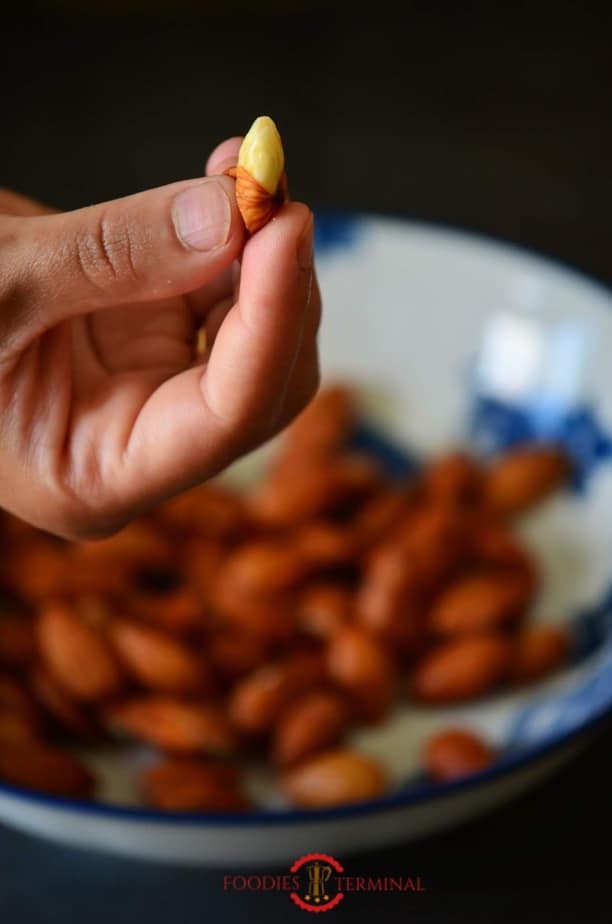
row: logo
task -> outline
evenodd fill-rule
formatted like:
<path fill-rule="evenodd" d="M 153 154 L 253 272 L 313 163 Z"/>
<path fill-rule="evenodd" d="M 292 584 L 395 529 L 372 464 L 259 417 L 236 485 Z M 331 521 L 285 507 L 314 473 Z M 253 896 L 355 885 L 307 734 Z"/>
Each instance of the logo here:
<path fill-rule="evenodd" d="M 337 906 L 344 897 L 337 884 L 338 880 L 332 876 L 334 872 L 340 876 L 344 871 L 344 867 L 334 858 L 324 853 L 312 853 L 302 857 L 295 862 L 291 868 L 291 873 L 298 874 L 302 888 L 301 895 L 296 891 L 290 892 L 290 897 L 295 904 L 302 909 L 311 912 L 321 912 L 329 910 Z"/>
<path fill-rule="evenodd" d="M 267 874 L 236 875 L 226 874 L 223 878 L 223 887 L 226 892 L 284 892 L 297 907 L 306 912 L 321 913 L 337 907 L 347 894 L 353 892 L 404 892 L 419 893 L 427 891 L 421 876 L 392 875 L 354 876 L 346 873 L 342 863 L 329 854 L 312 852 L 296 860 L 286 874 L 275 875 Z"/>

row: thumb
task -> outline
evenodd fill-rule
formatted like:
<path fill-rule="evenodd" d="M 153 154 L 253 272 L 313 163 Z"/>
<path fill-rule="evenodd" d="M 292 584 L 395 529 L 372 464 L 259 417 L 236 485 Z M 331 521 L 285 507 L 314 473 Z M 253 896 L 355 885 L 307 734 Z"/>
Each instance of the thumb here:
<path fill-rule="evenodd" d="M 242 248 L 244 229 L 237 207 L 232 179 L 219 177 L 180 182 L 98 205 L 60 214 L 22 218 L 4 217 L 3 224 L 10 223 L 12 292 L 19 298 L 28 300 L 21 313 L 43 328 L 71 316 L 127 302 L 166 298 L 187 293 L 207 283 L 234 260 Z"/>

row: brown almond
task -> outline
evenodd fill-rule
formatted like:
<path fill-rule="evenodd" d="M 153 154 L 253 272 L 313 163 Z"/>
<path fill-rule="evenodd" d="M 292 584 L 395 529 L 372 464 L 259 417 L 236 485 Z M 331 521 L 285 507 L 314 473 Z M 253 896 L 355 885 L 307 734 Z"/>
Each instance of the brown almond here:
<path fill-rule="evenodd" d="M 315 753 L 337 745 L 348 729 L 351 719 L 351 712 L 346 698 L 336 691 L 323 689 L 306 693 L 289 705 L 282 715 L 274 731 L 272 747 L 273 760 L 277 765 L 287 767 L 311 756 Z"/>
<path fill-rule="evenodd" d="M 248 810 L 249 802 L 240 787 L 238 776 L 234 769 L 226 765 L 203 760 L 182 758 L 163 761 L 147 769 L 141 776 L 140 783 L 145 801 L 148 805 L 166 811 L 200 811 L 239 812 Z"/>
<path fill-rule="evenodd" d="M 463 778 L 480 771 L 491 765 L 495 759 L 495 754 L 483 738 L 470 730 L 459 728 L 447 728 L 431 737 L 425 744 L 423 760 L 426 772 L 436 781 L 444 782 Z"/>
<path fill-rule="evenodd" d="M 424 580 L 420 569 L 402 543 L 389 541 L 375 549 L 368 559 L 362 582 L 355 597 L 355 619 L 363 628 L 398 648 L 404 654 L 411 654 L 418 650 L 423 638 L 427 607 L 428 585 Z"/>
<path fill-rule="evenodd" d="M 106 721 L 111 729 L 170 752 L 195 753 L 199 752 L 223 755 L 230 754 L 235 750 L 236 740 L 226 713 L 221 707 L 158 696 L 137 697 L 115 704 L 106 711 Z"/>
<path fill-rule="evenodd" d="M 479 574 L 467 576 L 449 586 L 436 600 L 429 617 L 429 628 L 433 633 L 443 636 L 454 636 L 500 628 L 521 618 L 532 599 L 531 588 L 509 576 L 489 574 Z"/>
<path fill-rule="evenodd" d="M 322 657 L 318 653 L 299 652 L 265 665 L 238 683 L 232 691 L 229 701 L 230 716 L 235 726 L 242 732 L 248 735 L 260 735 L 269 731 L 292 699 L 311 687 L 321 683 L 324 677 L 324 665 Z"/>
<path fill-rule="evenodd" d="M 467 636 L 440 646 L 427 653 L 413 669 L 410 684 L 411 692 L 415 699 L 430 703 L 449 703 L 476 698 L 491 691 L 508 677 L 512 661 L 512 643 L 503 636 L 491 633 L 481 635 Z"/>
<path fill-rule="evenodd" d="M 355 702 L 362 717 L 370 721 L 380 720 L 390 707 L 396 692 L 396 673 L 394 665 L 384 646 L 368 633 L 357 627 L 350 626 L 342 629 L 329 638 L 327 649 L 326 662 L 330 678 L 341 688 L 350 693 Z"/>
<path fill-rule="evenodd" d="M 426 467 L 422 477 L 422 487 L 429 502 L 435 505 L 465 508 L 475 507 L 480 502 L 483 484 L 483 470 L 476 460 L 464 451 L 458 450 L 437 458 Z"/>
<path fill-rule="evenodd" d="M 16 786 L 60 796 L 78 798 L 86 798 L 92 796 L 95 783 L 94 778 L 90 771 L 74 757 L 66 751 L 60 750 L 39 742 L 29 741 L 13 742 L 11 747 L 0 747 L 0 780 Z"/>
<path fill-rule="evenodd" d="M 318 583 L 310 586 L 303 592 L 297 605 L 297 623 L 303 632 L 315 638 L 323 639 L 328 637 L 349 621 L 353 607 L 353 593 L 349 589 L 333 583 Z"/>
<path fill-rule="evenodd" d="M 110 639 L 126 671 L 137 681 L 145 686 L 157 691 L 177 694 L 211 690 L 211 675 L 202 655 L 196 653 L 189 647 L 167 633 L 135 621 L 123 620 L 116 620 L 110 630 Z"/>
<path fill-rule="evenodd" d="M 33 620 L 28 616 L 21 614 L 0 614 L 0 663 L 13 668 L 22 668 L 32 663 L 36 656 L 36 635 Z"/>
<path fill-rule="evenodd" d="M 84 704 L 72 698 L 43 664 L 38 664 L 31 670 L 29 680 L 32 693 L 41 709 L 57 728 L 78 741 L 87 742 L 93 741 L 100 737 L 100 728 Z"/>
<path fill-rule="evenodd" d="M 379 762 L 368 756 L 343 748 L 320 753 L 287 772 L 282 779 L 282 788 L 292 803 L 302 808 L 325 808 L 365 801 L 382 796 L 388 790 L 390 783 L 387 772 Z"/>
<path fill-rule="evenodd" d="M 567 454 L 560 447 L 545 445 L 525 445 L 507 453 L 491 465 L 486 475 L 485 488 L 485 501 L 491 509 L 505 516 L 511 516 L 521 513 L 542 501 L 558 488 L 569 476 L 570 466 Z"/>
<path fill-rule="evenodd" d="M 514 656 L 509 678 L 516 684 L 528 683 L 546 676 L 567 662 L 570 651 L 570 640 L 567 630 L 561 626 L 547 625 L 524 627 L 518 636 L 514 652 Z"/>
<path fill-rule="evenodd" d="M 73 607 L 62 603 L 50 603 L 41 611 L 37 624 L 38 643 L 44 660 L 50 671 L 67 691 L 77 700 L 92 702 L 101 700 L 116 692 L 121 682 L 121 675 L 116 658 L 102 635 L 78 617 Z"/>

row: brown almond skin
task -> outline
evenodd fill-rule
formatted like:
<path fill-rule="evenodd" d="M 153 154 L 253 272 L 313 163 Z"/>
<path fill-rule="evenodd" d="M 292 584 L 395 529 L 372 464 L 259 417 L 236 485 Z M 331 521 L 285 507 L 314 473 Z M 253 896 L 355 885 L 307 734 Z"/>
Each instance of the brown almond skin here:
<path fill-rule="evenodd" d="M 35 703 L 27 690 L 22 683 L 9 674 L 0 672 L 0 711 L 10 713 L 17 714 L 30 724 L 36 726 L 40 717 Z"/>
<path fill-rule="evenodd" d="M 495 759 L 495 753 L 480 736 L 469 730 L 458 728 L 445 729 L 431 737 L 425 744 L 423 759 L 425 770 L 432 779 L 443 782 L 460 779 L 478 772 L 491 765 Z"/>
<path fill-rule="evenodd" d="M 327 671 L 334 683 L 351 694 L 363 718 L 372 722 L 380 720 L 390 708 L 396 692 L 396 673 L 394 664 L 383 645 L 368 633 L 358 627 L 349 626 L 341 629 L 329 639 L 326 654 Z"/>
<path fill-rule="evenodd" d="M 239 594 L 247 598 L 257 595 L 267 594 L 272 595 L 289 590 L 305 577 L 309 570 L 309 565 L 305 558 L 295 549 L 280 541 L 261 539 L 245 543 L 238 548 L 226 559 L 216 582 L 215 595 L 215 602 L 223 607 L 224 600 L 232 600 Z"/>
<path fill-rule="evenodd" d="M 274 731 L 272 747 L 272 760 L 279 766 L 286 767 L 295 764 L 320 751 L 325 750 L 338 744 L 348 729 L 351 721 L 351 710 L 345 697 L 335 691 L 325 689 L 306 693 L 291 704 L 282 715 Z"/>
<path fill-rule="evenodd" d="M 476 569 L 503 573 L 524 584 L 526 589 L 533 593 L 537 590 L 539 582 L 538 572 L 535 561 L 526 548 L 522 546 L 503 523 L 485 521 L 477 525 L 472 537 L 472 547 L 473 565 Z"/>
<path fill-rule="evenodd" d="M 116 704 L 106 711 L 106 721 L 111 729 L 170 752 L 183 753 L 206 753 L 222 755 L 232 754 L 236 747 L 236 738 L 225 711 L 220 707 L 158 696 L 132 698 Z"/>
<path fill-rule="evenodd" d="M 469 636 L 448 642 L 428 652 L 414 668 L 410 682 L 411 695 L 417 700 L 428 703 L 450 703 L 473 699 L 488 693 L 507 678 L 512 665 L 513 651 L 512 643 L 505 636 L 489 633 L 480 635 Z"/>
<path fill-rule="evenodd" d="M 36 656 L 36 637 L 33 619 L 21 614 L 0 614 L 0 663 L 12 668 L 22 668 L 32 663 Z"/>
<path fill-rule="evenodd" d="M 318 653 L 302 653 L 298 652 L 283 659 L 267 664 L 242 680 L 234 688 L 229 699 L 229 710 L 232 722 L 242 732 L 248 735 L 261 735 L 270 731 L 290 701 L 311 687 L 320 684 L 324 677 L 324 661 Z"/>
<path fill-rule="evenodd" d="M 202 598 L 192 586 L 185 585 L 165 594 L 135 593 L 124 596 L 125 606 L 131 615 L 138 619 L 152 624 L 161 630 L 177 636 L 186 635 L 206 626 L 207 620 L 206 608 Z"/>
<path fill-rule="evenodd" d="M 105 539 L 77 543 L 70 547 L 76 561 L 85 560 L 95 561 L 106 567 L 111 567 L 123 572 L 131 571 L 140 567 L 167 567 L 173 563 L 173 546 L 153 523 L 141 519 L 134 521 L 115 534 Z"/>
<path fill-rule="evenodd" d="M 477 506 L 481 500 L 483 484 L 483 471 L 477 461 L 466 453 L 461 451 L 455 451 L 436 459 L 427 466 L 422 479 L 424 492 L 430 502 L 438 505 L 462 508 L 468 508 Z"/>
<path fill-rule="evenodd" d="M 318 754 L 288 771 L 282 779 L 282 789 L 293 804 L 302 808 L 325 808 L 354 803 L 377 798 L 386 792 L 390 784 L 388 774 L 379 762 L 365 755 L 346 749 L 337 749 Z"/>
<path fill-rule="evenodd" d="M 384 488 L 375 494 L 362 506 L 354 520 L 353 525 L 360 549 L 366 549 L 392 535 L 395 525 L 406 516 L 412 505 L 414 500 L 413 492 L 408 489 L 398 490 L 392 490 Z"/>
<path fill-rule="evenodd" d="M 313 457 L 333 455 L 343 449 L 355 421 L 355 396 L 352 390 L 344 385 L 331 383 L 321 389 L 306 408 L 299 414 L 285 432 L 281 452 L 281 458 L 285 456 Z"/>
<path fill-rule="evenodd" d="M 69 575 L 70 567 L 65 552 L 65 545 L 42 540 L 36 536 L 29 541 L 14 548 L 4 558 L 2 564 L 2 583 L 23 599 L 35 604 L 64 593 L 69 585 Z"/>
<path fill-rule="evenodd" d="M 355 532 L 352 528 L 322 521 L 315 521 L 300 528 L 295 535 L 295 546 L 307 561 L 310 567 L 311 572 L 328 569 L 347 567 L 356 562 L 357 546 Z"/>
<path fill-rule="evenodd" d="M 380 489 L 381 477 L 379 467 L 371 458 L 348 454 L 332 460 L 325 460 L 297 467 L 289 466 L 288 470 L 260 485 L 252 494 L 249 500 L 252 515 L 262 526 L 288 528 L 343 511 L 363 501 Z"/>
<path fill-rule="evenodd" d="M 211 690 L 212 684 L 211 674 L 203 658 L 177 639 L 166 633 L 134 621 L 116 620 L 109 631 L 110 639 L 127 673 L 143 685 L 157 691 L 177 694 Z"/>
<path fill-rule="evenodd" d="M 87 798 L 93 795 L 95 779 L 88 769 L 69 753 L 39 742 L 22 741 L 11 746 L 0 748 L 0 780 L 6 783 L 27 789 L 40 791 L 60 796 L 78 798 Z"/>
<path fill-rule="evenodd" d="M 251 597 L 247 595 L 240 603 L 217 613 L 217 625 L 243 632 L 248 637 L 257 635 L 270 646 L 285 648 L 295 641 L 298 629 L 294 611 L 295 605 L 293 596 L 288 594 L 265 597 Z"/>
<path fill-rule="evenodd" d="M 570 466 L 567 454 L 558 447 L 545 445 L 526 445 L 507 453 L 492 465 L 486 474 L 485 487 L 485 501 L 489 508 L 502 515 L 509 516 L 520 514 L 543 500 L 558 488 L 569 476 Z"/>
<path fill-rule="evenodd" d="M 473 528 L 472 519 L 462 511 L 451 507 L 439 506 L 425 506 L 410 515 L 401 529 L 397 529 L 397 538 L 404 543 L 406 551 L 423 584 L 433 589 L 451 578 L 460 568 L 464 566 L 469 555 L 469 538 Z"/>
<path fill-rule="evenodd" d="M 297 623 L 302 631 L 315 638 L 325 639 L 331 635 L 343 625 L 348 622 L 353 608 L 353 595 L 352 591 L 344 587 L 330 583 L 311 584 L 302 594 L 297 607 Z"/>
<path fill-rule="evenodd" d="M 18 744 L 22 742 L 35 742 L 40 740 L 40 736 L 38 726 L 30 721 L 21 713 L 5 711 L 0 707 L 0 748 L 7 748 L 14 744 Z"/>
<path fill-rule="evenodd" d="M 29 682 L 30 688 L 41 709 L 52 722 L 57 727 L 64 733 L 81 742 L 88 743 L 94 741 L 100 737 L 102 731 L 93 716 L 82 703 L 72 698 L 43 664 L 38 664 L 30 671 Z"/>
<path fill-rule="evenodd" d="M 80 701 L 93 702 L 103 700 L 117 691 L 121 683 L 121 673 L 115 656 L 102 635 L 78 617 L 70 605 L 57 602 L 48 604 L 41 612 L 37 622 L 37 635 L 39 647 L 44 661 L 51 672 L 72 697 Z"/>
<path fill-rule="evenodd" d="M 542 625 L 524 628 L 517 639 L 510 675 L 511 681 L 516 684 L 523 684 L 535 681 L 551 673 L 567 662 L 570 652 L 570 641 L 568 633 L 563 627 Z"/>
<path fill-rule="evenodd" d="M 206 652 L 217 677 L 221 677 L 221 682 L 232 683 L 257 669 L 270 659 L 273 647 L 271 641 L 257 632 L 249 631 L 237 626 L 219 626 L 208 638 L 206 644 Z"/>
<path fill-rule="evenodd" d="M 156 511 L 155 517 L 164 529 L 178 530 L 181 536 L 193 532 L 203 539 L 228 540 L 243 535 L 250 527 L 243 499 L 240 495 L 224 486 L 208 483 L 178 495 L 165 503 Z"/>
<path fill-rule="evenodd" d="M 419 647 L 424 635 L 427 591 L 420 569 L 402 543 L 390 541 L 380 546 L 369 556 L 361 584 L 356 595 L 355 604 L 355 619 L 363 628 L 396 647 L 404 654 L 414 653 Z"/>
<path fill-rule="evenodd" d="M 433 633 L 441 636 L 450 637 L 499 628 L 519 619 L 524 613 L 532 598 L 531 588 L 510 576 L 487 574 L 468 575 L 448 587 L 436 601 L 430 614 L 428 626 Z"/>
<path fill-rule="evenodd" d="M 235 812 L 247 811 L 250 807 L 247 799 L 240 788 L 238 776 L 232 767 L 204 760 L 182 758 L 166 760 L 147 769 L 140 778 L 140 784 L 144 799 L 148 805 L 166 811 L 206 811 Z"/>

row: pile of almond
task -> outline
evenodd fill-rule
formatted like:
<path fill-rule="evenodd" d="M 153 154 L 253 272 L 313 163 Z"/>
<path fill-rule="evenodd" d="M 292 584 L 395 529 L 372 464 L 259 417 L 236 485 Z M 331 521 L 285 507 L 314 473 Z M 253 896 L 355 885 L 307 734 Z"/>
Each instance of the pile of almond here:
<path fill-rule="evenodd" d="M 145 803 L 166 810 L 246 811 L 250 806 L 242 779 L 248 761 L 268 760 L 288 801 L 301 807 L 322 807 L 380 796 L 391 784 L 384 766 L 347 745 L 352 728 L 382 721 L 402 699 L 434 706 L 470 700 L 541 678 L 566 661 L 569 645 L 563 629 L 528 624 L 527 617 L 538 590 L 538 567 L 513 533 L 513 521 L 559 488 L 569 475 L 568 458 L 555 446 L 523 446 L 485 465 L 459 451 L 435 459 L 418 475 L 398 484 L 387 476 L 376 459 L 347 449 L 357 413 L 351 389 L 330 385 L 287 430 L 265 475 L 246 493 L 213 482 L 175 498 L 107 540 L 79 544 L 63 542 L 5 515 L 0 524 L 0 781 L 75 798 L 95 795 L 95 777 L 73 754 L 73 748 L 132 741 L 149 745 L 159 757 L 138 781 Z M 495 759 L 486 746 L 458 731 L 447 734 L 423 753 L 426 767 L 437 780 L 465 774 Z"/>

